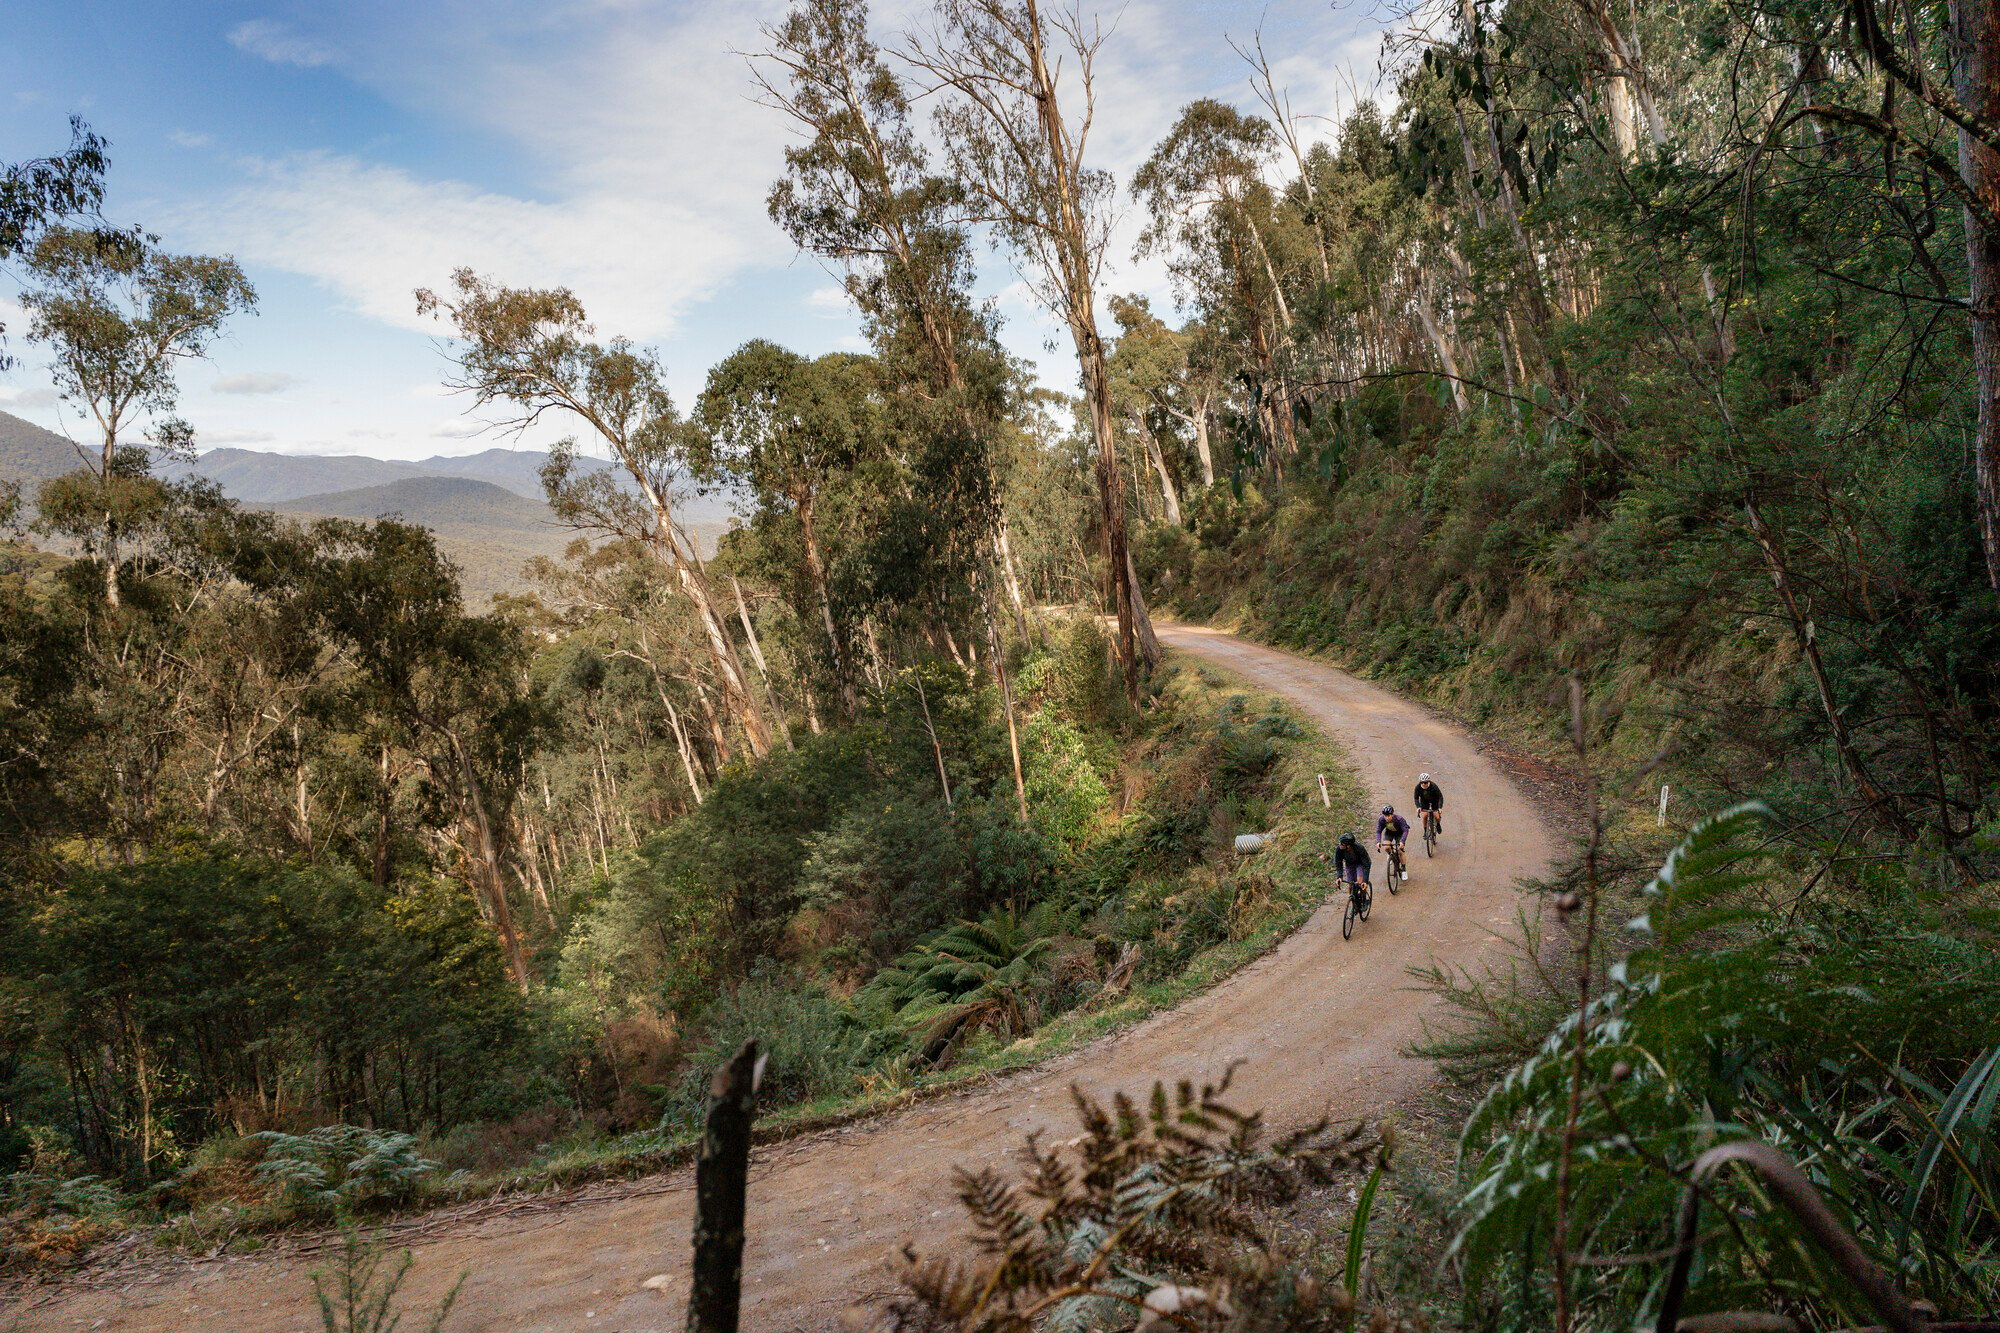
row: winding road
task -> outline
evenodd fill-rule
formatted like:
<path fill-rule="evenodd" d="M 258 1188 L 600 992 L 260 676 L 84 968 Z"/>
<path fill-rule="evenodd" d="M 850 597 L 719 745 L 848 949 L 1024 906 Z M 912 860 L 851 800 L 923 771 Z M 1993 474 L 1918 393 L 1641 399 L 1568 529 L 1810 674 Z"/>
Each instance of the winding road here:
<path fill-rule="evenodd" d="M 1403 1056 L 1433 1002 L 1408 990 L 1407 967 L 1430 961 L 1473 966 L 1511 923 L 1518 901 L 1513 880 L 1542 870 L 1553 839 L 1522 792 L 1464 733 L 1419 706 L 1334 668 L 1203 628 L 1161 624 L 1159 636 L 1176 651 L 1220 665 L 1293 702 L 1348 749 L 1371 800 L 1406 803 L 1417 771 L 1431 771 L 1448 794 L 1447 836 L 1435 861 L 1417 857 L 1401 897 L 1380 896 L 1374 917 L 1343 943 L 1336 903 L 1259 961 L 1188 1003 L 1039 1067 L 898 1113 L 759 1150 L 752 1170 L 744 1323 L 749 1330 L 826 1329 L 853 1299 L 888 1285 L 883 1259 L 908 1238 L 930 1248 L 956 1228 L 949 1166 L 1008 1157 L 1029 1130 L 1071 1127 L 1070 1084 L 1098 1093 L 1146 1089 L 1157 1079 L 1209 1080 L 1241 1060 L 1233 1101 L 1286 1122 L 1326 1111 L 1342 1119 L 1362 1118 L 1418 1095 L 1434 1075 L 1427 1064 Z M 468 1278 L 446 1333 L 648 1332 L 680 1329 L 691 1223 L 691 1181 L 684 1170 L 677 1189 L 578 1204 L 526 1219 L 501 1217 L 418 1242 L 404 1295 L 412 1302 L 434 1301 L 462 1271 Z M 136 1333 L 314 1333 L 318 1328 L 306 1275 L 314 1262 L 283 1257 L 204 1263 L 164 1280 L 78 1287 L 0 1316 L 0 1330 L 109 1330 Z"/>

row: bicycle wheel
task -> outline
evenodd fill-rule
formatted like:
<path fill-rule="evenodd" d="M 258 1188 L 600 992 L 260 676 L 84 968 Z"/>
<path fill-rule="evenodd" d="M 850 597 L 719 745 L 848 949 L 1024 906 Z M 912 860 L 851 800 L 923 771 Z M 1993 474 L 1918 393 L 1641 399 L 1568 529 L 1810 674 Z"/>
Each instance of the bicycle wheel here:
<path fill-rule="evenodd" d="M 1427 811 L 1424 823 L 1424 840 L 1427 857 L 1434 857 L 1437 838 L 1437 829 L 1433 818 Z"/>
<path fill-rule="evenodd" d="M 1344 910 L 1342 922 L 1342 929 L 1343 939 L 1350 939 L 1352 934 L 1357 914 L 1356 898 L 1350 890 Z"/>
<path fill-rule="evenodd" d="M 1372 909 L 1372 889 L 1362 898 L 1359 910 L 1360 919 L 1364 922 L 1368 920 Z"/>
<path fill-rule="evenodd" d="M 1399 853 L 1390 857 L 1388 863 L 1388 886 L 1392 895 L 1399 893 L 1399 883 L 1404 861 Z"/>

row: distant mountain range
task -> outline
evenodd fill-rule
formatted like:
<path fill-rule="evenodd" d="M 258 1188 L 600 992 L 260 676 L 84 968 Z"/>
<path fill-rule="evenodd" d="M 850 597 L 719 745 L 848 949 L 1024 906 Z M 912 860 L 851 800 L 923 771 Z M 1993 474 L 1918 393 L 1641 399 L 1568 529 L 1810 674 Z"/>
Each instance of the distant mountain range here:
<path fill-rule="evenodd" d="M 464 477 L 485 480 L 532 499 L 540 499 L 543 493 L 538 473 L 550 456 L 542 451 L 495 448 L 467 456 L 436 456 L 412 462 L 353 455 L 292 455 L 225 447 L 205 451 L 193 465 L 169 464 L 159 469 L 160 476 L 200 475 L 216 482 L 230 498 L 253 504 L 287 501 L 306 496 L 388 485 L 400 480 L 424 477 Z M 610 466 L 603 460 L 579 456 L 577 463 L 581 471 L 594 472 Z"/>
<path fill-rule="evenodd" d="M 392 517 L 431 529 L 441 550 L 462 568 L 465 603 L 474 608 L 484 606 L 496 592 L 524 590 L 523 565 L 536 556 L 559 558 L 577 533 L 559 524 L 545 503 L 477 478 L 417 475 L 382 484 L 302 497 L 253 506 L 306 519 L 328 517 L 365 520 Z"/>
<path fill-rule="evenodd" d="M 0 480 L 31 483 L 56 477 L 75 470 L 82 465 L 76 450 L 67 439 L 21 418 L 0 411 Z"/>
<path fill-rule="evenodd" d="M 544 501 L 538 473 L 550 456 L 542 451 L 495 448 L 464 456 L 437 456 L 412 462 L 353 455 L 290 455 L 235 448 L 216 448 L 203 453 L 193 464 L 165 464 L 157 470 L 162 477 L 205 476 L 238 503 L 302 517 L 397 518 L 427 527 L 437 535 L 440 548 L 462 567 L 467 605 L 482 607 L 494 592 L 524 590 L 523 565 L 534 556 L 558 557 L 577 534 L 559 523 Z M 69 440 L 19 418 L 0 412 L 0 479 L 34 483 L 75 470 L 81 464 Z M 683 508 L 684 521 L 706 550 L 711 550 L 728 525 L 729 506 L 725 496 L 693 498 Z M 578 458 L 579 467 L 594 471 L 611 466 L 602 459 Z"/>

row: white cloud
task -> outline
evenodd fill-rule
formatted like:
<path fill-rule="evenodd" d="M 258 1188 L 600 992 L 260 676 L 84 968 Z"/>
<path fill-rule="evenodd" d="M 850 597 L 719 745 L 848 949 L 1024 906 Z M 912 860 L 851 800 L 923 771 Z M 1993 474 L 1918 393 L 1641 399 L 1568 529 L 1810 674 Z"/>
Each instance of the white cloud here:
<path fill-rule="evenodd" d="M 246 183 L 165 219 L 197 246 L 231 252 L 245 262 L 314 277 L 349 307 L 399 328 L 438 332 L 414 312 L 413 288 L 441 286 L 460 265 L 513 285 L 567 286 L 579 293 L 599 330 L 653 341 L 670 335 L 688 305 L 712 295 L 750 263 L 789 259 L 790 245 L 764 216 L 763 196 L 780 163 L 785 130 L 778 117 L 749 104 L 743 62 L 731 51 L 757 44 L 756 22 L 780 12 L 774 0 L 754 4 L 674 8 L 660 2 L 598 7 L 588 23 L 558 28 L 584 37 L 514 47 L 505 4 L 487 24 L 465 19 L 463 24 L 374 54 L 358 78 L 386 96 L 417 102 L 444 100 L 446 114 L 525 149 L 524 175 L 542 186 L 533 196 L 430 175 L 352 152 L 303 152 L 245 163 Z M 262 19 L 234 30 L 231 39 L 270 58 L 280 31 Z"/>
<path fill-rule="evenodd" d="M 277 437 L 274 432 L 253 430 L 213 431 L 197 430 L 197 445 L 203 447 L 265 443 L 274 441 Z"/>
<path fill-rule="evenodd" d="M 739 221 L 700 207 L 608 188 L 546 204 L 478 188 L 463 182 L 424 180 L 407 171 L 342 155 L 308 153 L 258 165 L 254 183 L 178 221 L 202 246 L 226 250 L 247 261 L 314 277 L 354 309 L 393 326 L 435 333 L 439 326 L 417 315 L 412 290 L 440 286 L 462 265 L 507 283 L 528 286 L 567 286 L 576 290 L 601 330 L 641 337 L 664 336 L 685 304 L 710 294 L 750 253 Z"/>
<path fill-rule="evenodd" d="M 0 388 L 0 402 L 12 407 L 35 409 L 51 407 L 59 402 L 58 394 L 51 388 L 40 386 L 28 387 L 6 386 Z"/>
<path fill-rule="evenodd" d="M 429 432 L 430 438 L 436 438 L 460 440 L 473 438 L 487 432 L 491 427 L 486 423 L 474 419 L 463 418 L 437 423 Z"/>
<path fill-rule="evenodd" d="M 169 133 L 168 140 L 181 148 L 196 149 L 212 146 L 214 142 L 214 135 L 183 130 L 176 130 Z"/>
<path fill-rule="evenodd" d="M 853 306 L 845 289 L 837 286 L 829 286 L 816 289 L 808 294 L 803 302 L 807 308 L 820 315 L 845 317 L 853 314 Z"/>
<path fill-rule="evenodd" d="M 282 393 L 300 383 L 296 377 L 279 372 L 246 372 L 221 378 L 211 386 L 214 392 L 227 395 L 269 395 Z"/>
<path fill-rule="evenodd" d="M 271 62 L 310 68 L 331 64 L 339 54 L 328 45 L 297 33 L 288 25 L 273 19 L 254 19 L 240 24 L 228 32 L 227 39 L 237 49 Z"/>

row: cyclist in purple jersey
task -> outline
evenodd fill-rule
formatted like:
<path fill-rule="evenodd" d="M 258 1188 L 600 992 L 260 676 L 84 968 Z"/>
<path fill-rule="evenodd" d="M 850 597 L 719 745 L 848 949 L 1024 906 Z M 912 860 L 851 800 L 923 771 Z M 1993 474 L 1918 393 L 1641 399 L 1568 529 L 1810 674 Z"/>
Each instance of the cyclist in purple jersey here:
<path fill-rule="evenodd" d="M 1409 822 L 1394 811 L 1393 806 L 1385 805 L 1378 817 L 1376 829 L 1376 843 L 1379 850 L 1391 843 L 1401 846 L 1406 845 L 1410 830 Z"/>

